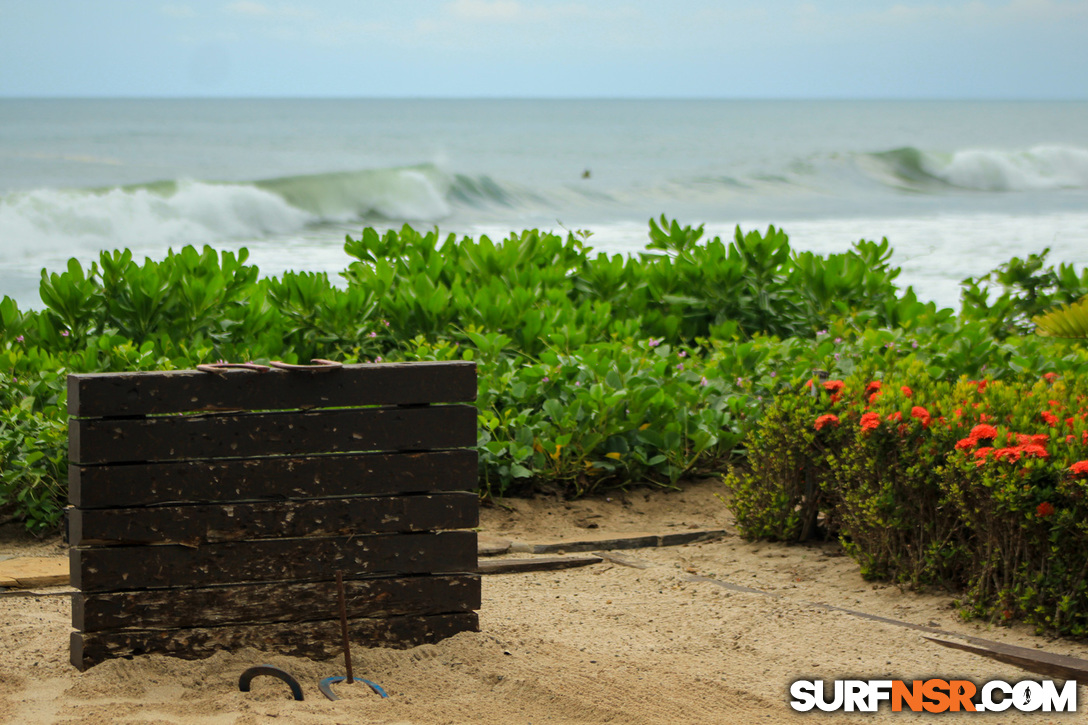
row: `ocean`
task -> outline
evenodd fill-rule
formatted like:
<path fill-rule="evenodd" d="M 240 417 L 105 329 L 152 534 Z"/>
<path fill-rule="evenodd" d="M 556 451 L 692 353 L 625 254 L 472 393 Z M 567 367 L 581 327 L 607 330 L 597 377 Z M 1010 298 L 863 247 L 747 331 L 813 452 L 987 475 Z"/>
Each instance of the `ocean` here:
<path fill-rule="evenodd" d="M 398 227 L 403 224 L 495 238 L 526 228 L 588 230 L 592 247 L 607 253 L 634 253 L 646 244 L 647 219 L 664 214 L 723 237 L 773 224 L 786 230 L 796 250 L 843 252 L 859 239 L 890 239 L 902 286 L 911 285 L 921 298 L 956 307 L 962 278 L 983 274 L 1009 258 L 1050 248 L 1053 263 L 1088 264 L 1088 102 L 607 100 L 38 100 L 0 99 L 0 294 L 14 297 L 22 307 L 42 307 L 37 291 L 42 268 L 60 270 L 71 256 L 86 264 L 102 250 L 126 247 L 153 258 L 188 244 L 250 249 L 251 259 L 268 276 L 290 269 L 338 273 L 349 261 L 342 248 L 345 235 L 357 235 L 363 226 Z"/>

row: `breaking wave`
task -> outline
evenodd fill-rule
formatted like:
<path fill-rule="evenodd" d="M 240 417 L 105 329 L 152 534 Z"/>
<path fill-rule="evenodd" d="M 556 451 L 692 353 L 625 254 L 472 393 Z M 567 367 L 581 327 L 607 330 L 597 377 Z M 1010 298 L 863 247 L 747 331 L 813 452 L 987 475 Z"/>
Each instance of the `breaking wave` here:
<path fill-rule="evenodd" d="M 900 181 L 912 185 L 946 186 L 970 190 L 995 192 L 1034 191 L 1088 188 L 1088 149 L 1057 145 L 1043 145 L 1019 150 L 962 149 L 951 153 L 931 152 L 909 147 L 868 155 L 873 160 Z"/>

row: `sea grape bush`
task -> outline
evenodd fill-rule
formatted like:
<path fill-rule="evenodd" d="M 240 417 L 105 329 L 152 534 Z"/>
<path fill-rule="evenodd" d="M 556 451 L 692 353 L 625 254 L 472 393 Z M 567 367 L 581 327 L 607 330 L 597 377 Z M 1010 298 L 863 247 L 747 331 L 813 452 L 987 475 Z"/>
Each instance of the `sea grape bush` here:
<path fill-rule="evenodd" d="M 911 289 L 898 289 L 889 243 L 860 241 L 843 254 L 819 255 L 791 249 L 786 234 L 773 227 L 723 240 L 663 218 L 650 223 L 647 249 L 633 257 L 594 253 L 585 232 L 558 235 L 529 229 L 498 241 L 441 235 L 436 231 L 367 229 L 344 244 L 349 261 L 338 284 L 323 274 L 290 272 L 263 279 L 244 250 L 234 253 L 187 247 L 160 260 L 137 261 L 128 250 L 106 252 L 85 268 L 73 260 L 60 272 L 42 272 L 43 311 L 22 311 L 8 298 L 0 300 L 0 508 L 38 531 L 55 526 L 65 494 L 65 374 L 72 372 L 188 368 L 218 359 L 297 362 L 320 356 L 349 362 L 469 358 L 479 361 L 480 490 L 485 496 L 548 488 L 572 496 L 642 482 L 676 485 L 686 477 L 718 470 L 759 442 L 749 434 L 774 401 L 817 368 L 837 379 L 909 364 L 950 385 L 962 375 L 1012 381 L 1049 372 L 1072 376 L 1087 369 L 1084 349 L 1041 337 L 997 336 L 979 304 L 967 316 L 918 300 Z M 831 498 L 817 500 L 796 523 L 788 515 L 773 523 L 785 532 L 836 525 Z M 832 428 L 822 428 L 812 445 L 825 445 Z M 813 472 L 819 481 L 831 471 L 830 463 Z M 1064 267 L 1056 277 L 1071 289 Z"/>
<path fill-rule="evenodd" d="M 778 398 L 752 433 L 747 470 L 734 470 L 727 478 L 740 528 L 749 537 L 798 539 L 803 516 L 810 510 L 819 514 L 822 535 L 839 537 L 867 577 L 913 584 L 942 583 L 962 590 L 965 613 L 1001 621 L 1024 620 L 1046 630 L 1076 636 L 1088 634 L 1088 430 L 1088 385 L 1080 378 L 1048 373 L 1034 380 L 961 379 L 954 382 L 932 379 L 915 360 L 885 371 L 861 370 L 843 380 L 808 380 Z"/>

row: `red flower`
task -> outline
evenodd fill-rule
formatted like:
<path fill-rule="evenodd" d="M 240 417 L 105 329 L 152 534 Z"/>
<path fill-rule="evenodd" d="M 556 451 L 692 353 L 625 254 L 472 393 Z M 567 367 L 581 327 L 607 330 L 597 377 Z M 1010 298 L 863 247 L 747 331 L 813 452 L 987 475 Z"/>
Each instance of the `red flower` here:
<path fill-rule="evenodd" d="M 980 461 L 984 460 L 994 449 L 991 447 L 981 447 L 974 452 L 974 457 Z"/>
<path fill-rule="evenodd" d="M 980 380 L 977 385 L 977 391 L 980 393 L 984 391 L 988 383 L 988 380 Z"/>
<path fill-rule="evenodd" d="M 994 460 L 1001 461 L 1003 460 L 1012 463 L 1019 461 L 1022 450 L 1020 447 L 1008 447 L 1004 448 L 996 449 L 993 453 Z"/>
<path fill-rule="evenodd" d="M 1055 508 L 1048 502 L 1044 501 L 1038 505 L 1036 512 L 1038 517 L 1045 518 L 1055 513 Z"/>
<path fill-rule="evenodd" d="M 912 397 L 912 390 L 907 386 L 902 386 L 901 391 L 905 397 L 909 398 Z"/>
<path fill-rule="evenodd" d="M 974 438 L 969 437 L 960 440 L 954 445 L 955 450 L 965 450 L 969 448 L 973 447 L 978 444 L 978 440 Z"/>
<path fill-rule="evenodd" d="M 879 427 L 881 420 L 879 414 L 872 412 L 862 414 L 860 423 L 863 430 L 870 431 L 874 430 Z"/>
<path fill-rule="evenodd" d="M 1053 372 L 1048 372 L 1042 376 L 1048 383 L 1052 383 L 1059 377 L 1057 373 Z"/>
<path fill-rule="evenodd" d="M 834 392 L 830 397 L 830 403 L 834 403 L 838 402 L 841 398 L 841 393 L 839 392 Z"/>
<path fill-rule="evenodd" d="M 985 413 L 981 413 L 979 417 L 980 422 L 985 423 L 991 420 L 992 420 L 992 416 L 989 415 Z M 976 406 L 977 408 L 977 403 Z"/>
<path fill-rule="evenodd" d="M 843 380 L 829 380 L 823 382 L 823 387 L 828 391 L 834 394 L 840 392 L 844 388 L 845 384 Z"/>
<path fill-rule="evenodd" d="M 1048 405 L 1051 407 L 1060 407 L 1060 405 L 1059 401 L 1055 400 L 1048 400 Z"/>
<path fill-rule="evenodd" d="M 814 380 L 810 379 L 805 382 L 805 383 L 804 387 L 807 389 L 811 389 L 813 384 L 813 381 Z"/>
<path fill-rule="evenodd" d="M 911 410 L 911 416 L 916 419 L 919 419 L 922 423 L 923 427 L 928 427 L 928 426 L 932 418 L 926 408 L 919 406 L 914 406 Z"/>
<path fill-rule="evenodd" d="M 865 387 L 864 393 L 867 395 L 880 391 L 882 385 L 882 381 L 872 381 Z"/>
<path fill-rule="evenodd" d="M 1075 425 L 1075 419 L 1074 417 L 1070 417 L 1065 420 L 1067 426 L 1070 430 L 1074 429 Z"/>
<path fill-rule="evenodd" d="M 837 415 L 831 414 L 825 414 L 816 418 L 815 423 L 815 429 L 820 430 L 827 425 L 831 425 L 837 427 L 839 423 L 839 419 Z"/>
<path fill-rule="evenodd" d="M 879 391 L 871 393 L 868 400 L 869 406 L 874 405 L 876 401 L 880 398 L 881 394 Z"/>
<path fill-rule="evenodd" d="M 1088 460 L 1084 460 L 1073 463 L 1070 467 L 1071 472 L 1076 475 L 1088 475 Z"/>
<path fill-rule="evenodd" d="M 1028 457 L 1041 458 L 1048 458 L 1048 453 L 1044 447 L 1036 444 L 1030 444 L 1022 447 L 1023 454 Z"/>
<path fill-rule="evenodd" d="M 1052 426 L 1056 426 L 1058 422 L 1058 418 L 1054 414 L 1049 411 L 1042 411 L 1041 416 L 1048 425 Z"/>
<path fill-rule="evenodd" d="M 901 421 L 902 417 L 901 412 L 896 411 L 888 415 L 887 419 L 890 421 L 897 422 Z"/>
<path fill-rule="evenodd" d="M 996 438 L 998 433 L 995 427 L 991 425 L 981 424 L 973 427 L 970 432 L 970 437 L 979 440 L 992 440 Z"/>

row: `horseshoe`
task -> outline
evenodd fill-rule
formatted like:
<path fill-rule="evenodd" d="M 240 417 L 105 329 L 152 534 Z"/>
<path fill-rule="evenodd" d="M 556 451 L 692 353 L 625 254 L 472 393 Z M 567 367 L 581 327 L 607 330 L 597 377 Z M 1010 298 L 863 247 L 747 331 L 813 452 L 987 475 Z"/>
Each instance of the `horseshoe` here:
<path fill-rule="evenodd" d="M 332 691 L 332 685 L 345 681 L 347 677 L 341 676 L 328 677 L 320 681 L 319 688 L 322 693 L 330 700 L 337 700 L 341 699 Z M 388 698 L 387 694 L 382 687 L 368 680 L 354 677 L 355 681 L 364 683 L 369 686 L 372 690 L 382 698 Z"/>
<path fill-rule="evenodd" d="M 252 667 L 244 671 L 240 677 L 238 685 L 241 692 L 250 692 L 250 684 L 253 678 L 259 675 L 267 675 L 278 678 L 287 684 L 290 688 L 293 696 L 296 701 L 304 701 L 302 689 L 298 681 L 282 669 L 268 665 L 261 665 Z"/>

